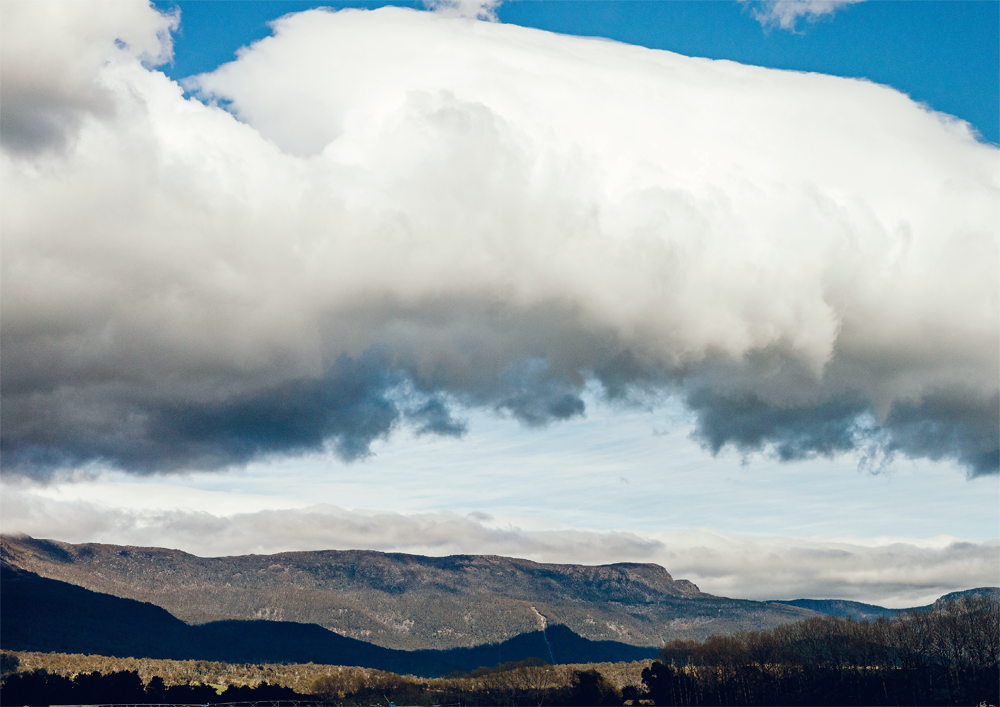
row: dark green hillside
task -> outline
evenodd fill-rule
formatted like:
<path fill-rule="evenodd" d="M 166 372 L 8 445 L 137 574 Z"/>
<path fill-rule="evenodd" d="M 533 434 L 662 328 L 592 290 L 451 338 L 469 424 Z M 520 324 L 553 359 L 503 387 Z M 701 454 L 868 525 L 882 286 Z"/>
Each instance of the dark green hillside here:
<path fill-rule="evenodd" d="M 232 663 L 320 663 L 373 668 L 400 673 L 434 677 L 458 670 L 469 671 L 481 666 L 531 657 L 562 663 L 634 660 L 653 657 L 659 648 L 642 648 L 620 643 L 587 641 L 561 625 L 549 628 L 545 636 L 540 631 L 521 635 L 499 644 L 439 651 L 432 650 L 412 651 L 392 650 L 339 635 L 314 624 L 268 621 L 227 621 L 189 626 L 157 606 L 98 593 L 11 567 L 0 562 L 2 646 L 4 650 L 94 654 L 111 656 L 222 661 Z"/>
<path fill-rule="evenodd" d="M 155 604 L 188 623 L 262 619 L 317 624 L 340 634 L 393 649 L 447 649 L 497 643 L 559 623 L 590 641 L 610 641 L 639 646 L 659 645 L 674 638 L 703 638 L 716 633 L 764 629 L 817 614 L 798 607 L 722 598 L 705 594 L 689 581 L 675 580 L 659 565 L 627 563 L 599 566 L 557 565 L 493 556 L 432 557 L 364 551 L 297 552 L 203 559 L 177 550 L 92 544 L 79 545 L 3 535 L 0 539 L 0 555 L 13 566 L 100 592 Z"/>
<path fill-rule="evenodd" d="M 151 637 L 155 636 L 156 652 L 163 657 L 179 656 L 185 648 L 190 627 L 161 608 L 150 604 L 97 593 L 67 583 L 41 578 L 32 573 L 12 568 L 0 561 L 0 643 L 5 650 L 40 650 L 48 652 L 82 652 L 116 656 L 151 655 Z"/>

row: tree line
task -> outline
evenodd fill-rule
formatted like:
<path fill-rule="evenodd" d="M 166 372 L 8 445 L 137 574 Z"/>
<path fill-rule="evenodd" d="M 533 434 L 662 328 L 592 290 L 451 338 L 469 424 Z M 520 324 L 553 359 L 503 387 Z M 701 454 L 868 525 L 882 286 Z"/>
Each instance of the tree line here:
<path fill-rule="evenodd" d="M 929 612 L 906 613 L 891 619 L 880 618 L 869 622 L 833 617 L 814 618 L 766 631 L 709 637 L 705 642 L 673 641 L 662 648 L 659 659 L 642 673 L 646 697 L 659 705 L 903 705 L 1000 704 L 1000 603 L 993 597 L 966 597 Z"/>
<path fill-rule="evenodd" d="M 41 670 L 18 672 L 7 677 L 0 688 L 0 705 L 132 704 L 199 704 L 302 700 L 303 696 L 286 687 L 261 683 L 255 687 L 243 686 L 230 686 L 220 692 L 210 685 L 192 684 L 166 686 L 162 677 L 156 676 L 144 684 L 137 671 L 121 671 L 104 674 L 97 672 L 78 674 L 73 678 Z"/>
<path fill-rule="evenodd" d="M 222 690 L 203 683 L 166 686 L 161 677 L 155 676 L 144 684 L 137 671 L 95 672 L 66 676 L 40 669 L 9 674 L 0 687 L 0 705 L 119 704 L 204 704 L 311 701 L 340 705 L 385 705 L 391 703 L 414 705 L 622 705 L 622 693 L 612 682 L 595 669 L 573 671 L 570 681 L 563 680 L 564 672 L 531 658 L 438 679 L 421 679 L 379 671 L 344 671 L 318 677 L 305 693 L 265 682 L 252 687 L 231 685 Z"/>

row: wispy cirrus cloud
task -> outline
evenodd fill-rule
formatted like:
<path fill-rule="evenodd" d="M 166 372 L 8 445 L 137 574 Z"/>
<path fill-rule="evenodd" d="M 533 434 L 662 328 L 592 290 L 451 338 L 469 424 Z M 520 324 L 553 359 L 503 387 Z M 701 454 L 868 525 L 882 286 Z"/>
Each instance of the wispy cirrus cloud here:
<path fill-rule="evenodd" d="M 846 6 L 860 2 L 865 0 L 740 0 L 746 5 L 750 6 L 754 17 L 765 27 L 777 26 L 785 30 L 795 30 L 800 19 L 813 22 L 832 15 L 838 10 Z"/>

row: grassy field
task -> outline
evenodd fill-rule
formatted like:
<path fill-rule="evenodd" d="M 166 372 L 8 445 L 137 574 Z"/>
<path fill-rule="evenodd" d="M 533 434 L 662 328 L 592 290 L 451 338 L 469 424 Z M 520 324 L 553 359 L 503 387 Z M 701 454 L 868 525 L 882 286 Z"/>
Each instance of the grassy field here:
<path fill-rule="evenodd" d="M 201 683 L 220 687 L 245 685 L 255 687 L 263 681 L 291 688 L 299 692 L 308 693 L 319 677 L 337 675 L 349 679 L 362 676 L 366 678 L 386 674 L 381 671 L 362 668 L 316 664 L 233 664 L 218 662 L 189 660 L 184 661 L 107 657 L 95 655 L 29 652 L 4 652 L 17 658 L 17 671 L 30 671 L 40 669 L 69 677 L 79 674 L 93 672 L 136 671 L 145 684 L 155 676 L 160 676 L 166 685 Z M 569 685 L 574 671 L 595 669 L 620 689 L 630 685 L 641 686 L 641 673 L 652 661 L 619 662 L 553 666 L 553 683 L 558 686 Z M 447 678 L 428 679 L 408 677 L 415 682 L 434 686 Z"/>

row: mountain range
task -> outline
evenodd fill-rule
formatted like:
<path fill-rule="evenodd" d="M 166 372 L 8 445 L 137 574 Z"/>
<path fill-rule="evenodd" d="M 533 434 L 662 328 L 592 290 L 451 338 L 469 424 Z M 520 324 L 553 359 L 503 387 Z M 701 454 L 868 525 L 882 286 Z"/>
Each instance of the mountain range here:
<path fill-rule="evenodd" d="M 72 544 L 20 536 L 1 536 L 0 557 L 10 566 L 110 595 L 155 604 L 189 625 L 229 620 L 269 620 L 316 624 L 337 633 L 388 648 L 412 650 L 439 650 L 499 643 L 550 625 L 563 625 L 585 639 L 648 647 L 676 638 L 702 639 L 710 634 L 769 628 L 818 614 L 808 608 L 718 597 L 703 593 L 691 581 L 675 580 L 659 565 L 626 563 L 598 566 L 546 564 L 495 556 L 430 557 L 368 551 L 327 551 L 203 558 L 176 550 L 97 544 Z"/>
<path fill-rule="evenodd" d="M 0 564 L 2 587 L 0 647 L 5 649 L 236 662 L 311 662 L 360 666 L 430 676 L 534 656 L 556 664 L 651 659 L 665 641 L 770 627 L 823 614 L 864 619 L 895 615 L 899 610 L 840 600 L 746 601 L 708 595 L 686 580 L 675 580 L 658 565 L 623 563 L 603 566 L 555 565 L 494 556 L 455 556 L 439 558 L 363 551 L 298 552 L 203 559 L 177 550 L 94 544 L 72 544 L 20 536 L 0 536 Z M 945 596 L 946 600 L 968 594 L 1000 596 L 1000 588 L 982 588 Z"/>
<path fill-rule="evenodd" d="M 47 579 L 0 562 L 3 600 L 0 604 L 0 645 L 4 650 L 48 652 L 180 660 L 202 660 L 235 663 L 313 663 L 365 667 L 432 678 L 484 666 L 533 657 L 549 663 L 585 663 L 641 660 L 656 656 L 656 647 L 638 647 L 616 642 L 590 642 L 561 625 L 523 634 L 501 643 L 446 650 L 396 650 L 345 637 L 314 624 L 274 621 L 221 621 L 189 626 L 156 605 L 94 592 L 62 581 Z"/>

